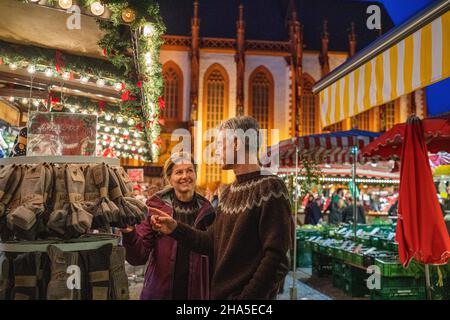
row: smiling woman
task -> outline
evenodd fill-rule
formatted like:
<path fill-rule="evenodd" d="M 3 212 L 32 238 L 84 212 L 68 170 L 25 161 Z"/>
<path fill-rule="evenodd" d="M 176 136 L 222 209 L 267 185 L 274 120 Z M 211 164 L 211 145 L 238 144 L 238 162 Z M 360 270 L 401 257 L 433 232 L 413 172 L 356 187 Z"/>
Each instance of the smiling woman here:
<path fill-rule="evenodd" d="M 151 228 L 149 221 L 145 221 L 135 229 L 129 228 L 123 231 L 123 243 L 126 249 L 126 260 L 133 265 L 142 265 L 149 261 L 149 265 L 146 274 L 141 299 L 175 299 L 179 300 L 194 299 L 209 299 L 209 258 L 192 252 L 188 248 L 170 237 L 161 235 Z M 200 230 L 206 230 L 212 223 L 215 217 L 214 210 L 208 200 L 195 192 L 196 181 L 197 177 L 195 164 L 192 155 L 185 153 L 173 154 L 166 162 L 162 173 L 168 185 L 166 189 L 153 195 L 147 202 L 150 216 L 156 212 L 163 212 L 172 216 L 175 220 L 180 221 Z"/>

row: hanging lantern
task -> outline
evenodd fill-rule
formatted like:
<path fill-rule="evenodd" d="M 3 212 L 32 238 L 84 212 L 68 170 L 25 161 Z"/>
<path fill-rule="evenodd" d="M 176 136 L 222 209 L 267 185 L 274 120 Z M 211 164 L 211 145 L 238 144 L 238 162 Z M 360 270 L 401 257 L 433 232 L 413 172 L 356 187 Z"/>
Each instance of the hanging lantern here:
<path fill-rule="evenodd" d="M 136 17 L 135 12 L 134 10 L 130 8 L 127 8 L 122 11 L 122 18 L 124 22 L 129 23 L 133 22 L 134 21 Z"/>

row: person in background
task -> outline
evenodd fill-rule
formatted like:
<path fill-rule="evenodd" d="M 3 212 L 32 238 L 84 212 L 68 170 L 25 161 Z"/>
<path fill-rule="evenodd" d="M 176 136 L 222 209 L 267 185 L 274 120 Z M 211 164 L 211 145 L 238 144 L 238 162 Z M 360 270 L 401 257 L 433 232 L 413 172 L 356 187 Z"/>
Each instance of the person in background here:
<path fill-rule="evenodd" d="M 392 204 L 388 211 L 388 215 L 391 216 L 397 216 L 398 204 L 398 198 L 393 205 Z"/>
<path fill-rule="evenodd" d="M 347 206 L 343 209 L 342 216 L 342 222 L 347 223 L 351 223 L 354 221 L 353 217 L 354 201 L 352 197 L 349 197 L 348 200 L 348 206 Z M 364 210 L 362 206 L 357 201 L 356 205 L 357 211 L 357 223 L 360 224 L 366 224 Z"/>
<path fill-rule="evenodd" d="M 342 213 L 344 206 L 345 208 L 345 203 L 342 197 L 343 193 L 342 189 L 338 189 L 331 197 L 331 201 L 327 209 L 325 210 L 329 212 L 329 224 L 334 224 L 334 225 L 338 224 L 342 222 Z"/>
<path fill-rule="evenodd" d="M 186 244 L 175 240 L 171 237 L 160 234 L 152 229 L 149 220 L 146 220 L 135 228 L 131 227 L 122 230 L 123 244 L 126 249 L 126 259 L 132 266 L 143 265 L 149 260 L 142 292 L 140 296 L 141 300 L 174 300 L 209 299 L 210 281 L 209 271 L 210 267 L 209 258 L 205 256 L 191 251 Z M 197 176 L 196 169 L 192 156 L 186 153 L 172 155 L 166 162 L 163 171 L 164 176 L 169 186 L 165 189 L 153 195 L 147 202 L 150 213 L 154 210 L 158 210 L 173 218 L 177 222 L 181 222 L 198 230 L 204 231 L 214 222 L 215 212 L 208 200 L 195 192 Z"/>
<path fill-rule="evenodd" d="M 321 201 L 319 197 L 315 199 L 311 194 L 309 197 L 309 202 L 306 208 L 305 209 L 305 224 L 316 225 L 322 222 L 322 213 L 320 209 L 320 205 Z"/>
<path fill-rule="evenodd" d="M 139 200 L 145 203 L 146 203 L 147 199 L 143 194 L 143 191 L 141 186 L 139 185 L 135 185 L 133 188 L 134 197 Z"/>

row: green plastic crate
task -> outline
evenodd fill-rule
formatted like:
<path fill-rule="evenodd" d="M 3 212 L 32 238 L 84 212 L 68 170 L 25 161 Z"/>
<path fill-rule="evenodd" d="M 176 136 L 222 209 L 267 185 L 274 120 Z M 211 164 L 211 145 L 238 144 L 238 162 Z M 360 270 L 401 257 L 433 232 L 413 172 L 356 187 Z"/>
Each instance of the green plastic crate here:
<path fill-rule="evenodd" d="M 401 263 L 399 263 L 396 259 L 395 261 L 391 260 L 387 260 L 375 259 L 375 265 L 379 267 L 380 267 L 380 271 L 382 276 L 389 277 L 417 277 L 418 273 L 414 272 L 414 268 L 415 268 L 414 262 L 411 262 L 409 268 L 404 268 Z"/>
<path fill-rule="evenodd" d="M 364 257 L 361 255 L 356 253 L 352 253 L 351 256 L 351 262 L 356 265 L 361 266 L 363 266 L 364 262 Z"/>
<path fill-rule="evenodd" d="M 426 291 L 424 287 L 411 287 L 409 288 L 387 288 L 379 290 L 370 290 L 371 300 L 426 300 Z"/>
<path fill-rule="evenodd" d="M 380 282 L 381 288 L 400 288 L 421 287 L 425 287 L 425 279 L 423 278 L 405 277 L 384 277 L 382 276 L 380 280 L 382 280 Z"/>

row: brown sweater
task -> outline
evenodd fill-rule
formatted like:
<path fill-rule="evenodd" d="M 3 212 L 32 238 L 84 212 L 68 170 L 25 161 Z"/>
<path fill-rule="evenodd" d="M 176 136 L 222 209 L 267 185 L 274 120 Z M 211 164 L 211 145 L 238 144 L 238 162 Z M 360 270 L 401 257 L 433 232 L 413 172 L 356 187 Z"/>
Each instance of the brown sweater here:
<path fill-rule="evenodd" d="M 211 299 L 275 299 L 279 284 L 289 270 L 287 254 L 293 243 L 294 228 L 286 186 L 281 179 L 273 175 L 262 175 L 260 171 L 238 176 L 236 181 L 224 190 L 217 211 L 216 220 L 207 231 L 196 230 L 181 222 L 171 235 L 176 239 L 182 241 L 193 250 L 211 256 L 214 264 L 211 285 Z"/>

